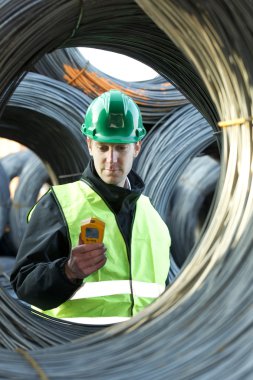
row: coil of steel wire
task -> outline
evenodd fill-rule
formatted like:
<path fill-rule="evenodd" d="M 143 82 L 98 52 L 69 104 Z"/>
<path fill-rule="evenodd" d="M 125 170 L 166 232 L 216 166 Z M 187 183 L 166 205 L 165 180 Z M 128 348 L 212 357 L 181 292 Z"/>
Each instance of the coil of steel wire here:
<path fill-rule="evenodd" d="M 0 256 L 16 256 L 16 249 L 13 244 L 10 232 L 10 213 L 12 202 L 10 191 L 11 182 L 14 178 L 19 176 L 24 164 L 27 160 L 31 153 L 28 151 L 21 151 L 21 152 L 10 154 L 1 158 L 0 163 L 0 167 L 4 168 L 4 173 L 0 170 L 0 179 L 1 183 L 0 192 L 3 194 L 8 194 L 5 197 L 5 201 L 1 203 L 0 214 L 0 220 L 2 224 L 2 233 L 0 241 Z M 0 197 L 1 200 L 1 194 Z"/>
<path fill-rule="evenodd" d="M 136 82 L 128 82 L 115 78 L 104 73 L 91 64 L 76 48 L 71 48 L 67 49 L 59 49 L 43 57 L 35 64 L 35 68 L 38 73 L 63 81 L 79 89 L 93 99 L 102 93 L 113 88 L 119 89 L 134 99 L 140 108 L 145 126 L 148 129 L 164 115 L 174 108 L 188 103 L 189 101 L 169 82 L 160 76 L 154 78 L 149 80 Z"/>
<path fill-rule="evenodd" d="M 29 73 L 17 88 L 6 106 L 0 122 L 0 135 L 3 137 L 13 139 L 26 146 L 36 153 L 38 157 L 42 160 L 48 171 L 50 178 L 53 183 L 61 183 L 73 181 L 79 178 L 87 163 L 89 154 L 86 146 L 84 137 L 80 134 L 80 127 L 83 121 L 85 112 L 91 100 L 84 94 L 66 84 L 50 78 L 34 73 Z M 60 154 L 64 149 L 64 155 Z"/>
<path fill-rule="evenodd" d="M 49 347 L 53 345 L 60 345 L 75 339 L 83 337 L 86 335 L 92 334 L 105 328 L 104 326 L 88 326 L 76 324 L 69 324 L 63 321 L 52 318 L 46 319 L 38 312 L 35 311 L 31 312 L 30 307 L 25 305 L 11 297 L 5 289 L 3 282 L 2 276 L 6 276 L 6 272 L 0 272 L 0 282 L 1 286 L 0 291 L 1 308 L 0 319 L 1 330 L 0 353 L 5 352 L 5 348 L 10 354 L 10 351 L 19 348 L 26 350 L 32 350 L 45 347 Z M 0 375 L 2 380 L 3 378 L 4 373 L 8 373 L 8 370 L 2 362 Z M 6 284 L 9 285 L 8 276 L 7 278 Z M 17 311 L 14 315 L 13 310 Z"/>
<path fill-rule="evenodd" d="M 32 153 L 28 150 L 24 150 L 24 151 L 17 152 L 15 153 L 11 153 L 1 158 L 1 163 L 10 181 L 14 178 L 19 176 L 21 171 L 22 171 L 24 165 L 30 157 Z"/>
<path fill-rule="evenodd" d="M 49 176 L 45 167 L 37 156 L 33 155 L 24 166 L 20 174 L 19 178 L 19 182 L 14 195 L 10 211 L 10 233 L 12 241 L 17 250 L 19 246 L 23 237 L 26 226 L 27 220 L 27 215 L 30 210 L 34 205 L 38 199 L 41 188 L 46 184 L 50 184 Z"/>
<path fill-rule="evenodd" d="M 21 7 L 15 2 L 5 1 L 2 6 L 1 17 L 5 21 L 2 28 L 1 51 L 6 51 L 1 63 L 3 67 L 0 77 L 2 85 L 0 94 L 3 104 L 16 86 L 17 77 L 24 69 L 31 68 L 46 52 L 50 52 L 56 48 L 84 46 L 99 48 L 125 54 L 137 59 L 150 66 L 162 76 L 172 82 L 177 84 L 177 88 L 203 113 L 213 127 L 216 128 L 217 112 L 206 90 L 205 86 L 189 62 L 175 45 L 145 14 L 133 1 L 121 0 L 120 6 L 115 6 L 114 2 L 107 1 L 102 8 L 100 1 L 72 0 L 58 0 L 53 4 L 48 0 L 33 2 L 29 0 L 25 0 Z M 7 26 L 12 24 L 19 25 L 19 32 L 17 33 L 14 28 L 10 31 Z M 18 46 L 18 53 L 12 54 L 13 45 Z M 33 20 L 32 27 L 29 22 L 30 16 Z M 32 35 L 31 39 L 27 40 L 27 35 Z M 8 44 L 11 38 L 12 45 Z"/>
<path fill-rule="evenodd" d="M 8 213 L 10 205 L 10 199 L 9 184 L 8 177 L 0 161 L 0 176 L 1 180 L 0 195 L 0 238 L 3 236 L 5 228 L 7 223 Z"/>
<path fill-rule="evenodd" d="M 175 220 L 171 214 L 173 198 L 176 198 L 176 186 L 180 178 L 191 159 L 197 155 L 215 141 L 212 129 L 198 111 L 191 105 L 187 105 L 177 109 L 170 113 L 155 125 L 144 140 L 142 146 L 142 151 L 136 161 L 134 166 L 136 171 L 140 174 L 146 184 L 144 192 L 148 195 L 156 208 L 168 226 L 171 233 L 171 237 L 172 241 L 177 241 L 181 239 L 180 230 L 180 226 L 174 227 Z M 182 256 L 187 257 L 189 253 L 192 240 L 192 235 L 184 235 L 185 254 L 183 256 L 179 245 L 173 244 L 172 254 L 177 265 L 182 265 Z M 179 207 L 182 205 L 173 203 L 174 208 Z M 191 220 L 191 215 L 189 214 L 186 220 Z M 192 205 L 192 201 L 188 206 L 189 209 Z M 179 251 L 174 248 L 178 247 Z"/>
<path fill-rule="evenodd" d="M 166 222 L 169 222 L 168 217 L 168 202 L 169 202 L 178 179 L 191 159 L 202 151 L 215 140 L 212 129 L 207 122 L 197 110 L 191 105 L 186 105 L 175 110 L 167 115 L 156 124 L 147 136 L 147 138 L 143 141 L 142 152 L 135 162 L 135 168 L 140 174 L 146 184 L 144 192 L 150 197 L 157 210 Z"/>
<path fill-rule="evenodd" d="M 28 64 L 54 48 L 87 45 L 122 52 L 150 64 L 165 78 L 171 77 L 215 129 L 216 120 L 221 120 L 222 132 L 221 171 L 216 197 L 207 226 L 192 256 L 187 261 L 177 279 L 158 300 L 130 321 L 104 330 L 96 334 L 44 349 L 12 352 L 6 349 L 0 349 L 0 372 L 3 378 L 28 379 L 39 378 L 61 379 L 70 376 L 76 379 L 142 379 L 165 379 L 169 377 L 177 379 L 251 379 L 253 367 L 252 348 L 252 295 L 253 291 L 252 274 L 253 267 L 252 248 L 253 239 L 252 196 L 252 53 L 252 19 L 253 4 L 250 0 L 234 1 L 152 0 L 145 0 L 113 2 L 83 1 L 23 1 L 21 9 L 20 2 L 6 0 L 2 3 L 0 39 L 1 49 L 5 54 L 1 59 L 0 81 L 3 104 Z M 11 23 L 19 24 L 19 29 L 10 27 Z M 155 27 L 151 19 L 164 31 Z M 79 11 L 82 3 L 84 16 Z M 40 325 L 43 329 L 45 321 L 41 320 Z M 31 41 L 36 41 L 36 46 L 31 46 Z M 137 3 L 148 15 L 143 14 Z"/>
<path fill-rule="evenodd" d="M 220 168 L 219 162 L 208 155 L 201 155 L 193 158 L 189 163 L 178 180 L 168 203 L 168 224 L 171 235 L 171 252 L 175 259 L 178 266 L 181 267 L 189 254 L 195 243 L 199 239 L 200 233 L 207 218 L 218 180 Z"/>

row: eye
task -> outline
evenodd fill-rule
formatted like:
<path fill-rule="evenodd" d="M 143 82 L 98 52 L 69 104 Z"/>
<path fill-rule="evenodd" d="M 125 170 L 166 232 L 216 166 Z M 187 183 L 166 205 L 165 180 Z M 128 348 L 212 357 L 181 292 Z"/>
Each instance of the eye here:
<path fill-rule="evenodd" d="M 98 148 L 99 151 L 104 152 L 108 151 L 108 146 L 104 145 L 99 145 Z"/>
<path fill-rule="evenodd" d="M 126 151 L 127 151 L 128 147 L 127 145 L 118 145 L 117 148 L 118 151 L 123 151 L 121 152 Z"/>

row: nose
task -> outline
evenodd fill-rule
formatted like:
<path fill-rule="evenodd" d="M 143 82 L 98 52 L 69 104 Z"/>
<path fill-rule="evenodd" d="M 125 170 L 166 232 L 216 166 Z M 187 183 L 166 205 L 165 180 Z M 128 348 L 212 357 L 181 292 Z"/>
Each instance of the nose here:
<path fill-rule="evenodd" d="M 116 163 L 118 159 L 118 152 L 113 148 L 115 147 L 110 147 L 107 153 L 106 161 L 112 163 Z"/>

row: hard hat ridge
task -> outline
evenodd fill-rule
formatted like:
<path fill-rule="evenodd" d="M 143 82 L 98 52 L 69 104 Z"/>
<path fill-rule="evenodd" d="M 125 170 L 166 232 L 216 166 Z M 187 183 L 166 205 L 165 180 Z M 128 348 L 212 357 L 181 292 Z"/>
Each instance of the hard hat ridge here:
<path fill-rule="evenodd" d="M 146 131 L 143 125 L 140 111 L 136 103 L 128 96 L 118 90 L 111 90 L 104 93 L 94 100 L 90 105 L 87 110 L 84 123 L 82 126 L 82 133 L 90 138 L 100 142 L 117 143 L 133 143 L 142 139 L 145 135 Z"/>

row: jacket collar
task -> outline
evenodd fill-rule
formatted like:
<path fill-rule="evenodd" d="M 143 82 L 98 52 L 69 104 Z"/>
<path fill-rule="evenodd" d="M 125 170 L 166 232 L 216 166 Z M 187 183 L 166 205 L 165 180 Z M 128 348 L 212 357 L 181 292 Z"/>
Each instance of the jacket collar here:
<path fill-rule="evenodd" d="M 95 191 L 112 207 L 114 211 L 118 212 L 121 208 L 123 204 L 135 204 L 144 189 L 144 184 L 142 180 L 132 169 L 128 176 L 128 179 L 132 189 L 124 188 L 115 185 L 107 184 L 99 177 L 95 169 L 93 159 L 91 159 L 82 176 L 81 179 L 88 183 L 93 189 Z"/>

